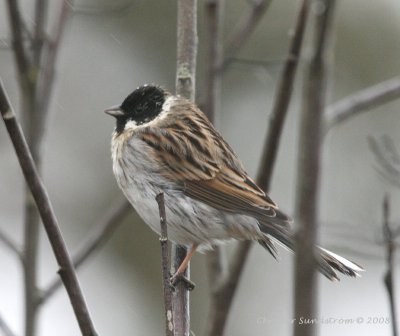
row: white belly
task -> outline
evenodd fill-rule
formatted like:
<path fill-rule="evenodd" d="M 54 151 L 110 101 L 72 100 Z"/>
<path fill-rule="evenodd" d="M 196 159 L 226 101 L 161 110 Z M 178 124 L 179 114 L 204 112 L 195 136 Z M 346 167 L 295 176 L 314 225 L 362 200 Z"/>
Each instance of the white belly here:
<path fill-rule="evenodd" d="M 160 192 L 164 193 L 166 212 L 166 219 L 169 239 L 178 244 L 184 245 L 199 244 L 206 248 L 220 241 L 231 238 L 246 239 L 254 238 L 259 231 L 257 221 L 253 218 L 241 215 L 230 215 L 186 196 L 174 187 L 172 182 L 168 181 L 157 173 L 157 163 L 150 159 L 148 145 L 136 138 L 131 138 L 128 146 L 122 142 L 113 141 L 112 151 L 113 161 L 113 170 L 120 188 L 143 220 L 156 232 L 160 235 L 160 219 L 156 197 Z M 244 231 L 236 229 L 239 222 Z M 232 231 L 232 225 L 236 227 Z"/>

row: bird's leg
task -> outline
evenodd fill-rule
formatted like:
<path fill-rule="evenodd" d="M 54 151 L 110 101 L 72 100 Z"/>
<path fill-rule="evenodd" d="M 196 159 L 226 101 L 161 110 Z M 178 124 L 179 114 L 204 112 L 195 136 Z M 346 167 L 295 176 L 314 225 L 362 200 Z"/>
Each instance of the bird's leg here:
<path fill-rule="evenodd" d="M 180 281 L 184 281 L 188 290 L 190 290 L 194 289 L 194 283 L 185 277 L 183 275 L 190 261 L 198 246 L 198 244 L 194 244 L 190 249 L 182 262 L 175 273 L 171 278 L 171 282 L 172 286 L 174 286 Z"/>

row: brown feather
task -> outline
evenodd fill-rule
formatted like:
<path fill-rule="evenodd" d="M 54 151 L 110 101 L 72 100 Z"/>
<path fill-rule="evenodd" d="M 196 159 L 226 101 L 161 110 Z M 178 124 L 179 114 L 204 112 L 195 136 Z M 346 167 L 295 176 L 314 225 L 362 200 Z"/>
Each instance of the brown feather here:
<path fill-rule="evenodd" d="M 167 178 L 181 186 L 184 194 L 218 209 L 231 213 L 239 213 L 258 218 L 262 224 L 267 225 L 269 220 L 284 227 L 288 225 L 289 218 L 285 216 L 277 216 L 277 206 L 255 183 L 246 173 L 241 163 L 231 148 L 215 129 L 202 112 L 187 101 L 181 100 L 174 107 L 174 114 L 160 121 L 156 127 L 144 127 L 137 134 L 140 138 L 153 148 L 153 152 L 162 167 L 161 173 Z"/>

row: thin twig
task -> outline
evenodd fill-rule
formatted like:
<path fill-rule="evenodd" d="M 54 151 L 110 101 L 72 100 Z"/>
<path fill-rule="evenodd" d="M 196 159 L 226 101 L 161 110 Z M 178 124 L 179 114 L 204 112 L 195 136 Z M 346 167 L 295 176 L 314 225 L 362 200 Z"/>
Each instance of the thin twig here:
<path fill-rule="evenodd" d="M 272 1 L 273 0 L 256 0 L 252 2 L 252 6 L 248 12 L 249 13 L 244 14 L 242 18 L 238 20 L 238 23 L 231 36 L 228 41 L 227 46 L 225 49 L 225 59 L 223 59 L 218 68 L 221 71 L 225 70 L 236 56 L 239 51 L 243 45 L 248 39 L 255 29 L 269 7 Z"/>
<path fill-rule="evenodd" d="M 21 16 L 18 5 L 18 1 L 14 0 L 7 0 L 10 22 L 12 37 L 13 49 L 15 50 L 14 55 L 15 55 L 18 72 L 20 75 L 20 83 L 24 86 L 28 84 L 29 78 L 29 61 L 26 49 L 25 48 L 23 40 L 23 34 L 22 29 L 23 25 Z"/>
<path fill-rule="evenodd" d="M 394 266 L 394 257 L 396 248 L 396 244 L 394 235 L 389 223 L 390 211 L 390 207 L 389 196 L 385 195 L 383 202 L 383 233 L 384 241 L 386 249 L 386 260 L 387 268 L 386 272 L 384 276 L 384 283 L 388 294 L 391 317 L 392 333 L 393 336 L 398 336 L 397 327 L 397 319 L 395 298 L 394 289 L 394 278 L 393 274 Z"/>
<path fill-rule="evenodd" d="M 294 283 L 295 289 L 294 316 L 297 320 L 301 317 L 312 318 L 316 316 L 317 287 L 316 264 L 314 249 L 317 239 L 317 218 L 320 165 L 322 132 L 322 124 L 326 91 L 326 55 L 329 44 L 331 27 L 335 0 L 320 0 L 313 3 L 314 7 L 311 13 L 313 14 L 314 30 L 313 49 L 304 82 L 304 91 L 300 132 L 298 167 L 295 213 L 295 217 L 297 225 L 295 235 L 295 264 Z M 312 324 L 305 325 L 293 323 L 293 336 L 311 336 L 316 334 L 316 326 Z"/>
<path fill-rule="evenodd" d="M 79 325 L 83 336 L 93 336 L 97 335 L 90 317 L 72 262 L 67 250 L 60 231 L 57 219 L 53 211 L 51 203 L 44 185 L 37 172 L 36 167 L 29 149 L 21 129 L 6 95 L 4 87 L 2 82 L 0 82 L 0 111 L 17 156 L 25 178 L 37 206 L 47 234 L 59 267 L 59 274 L 62 279 L 68 294 Z"/>
<path fill-rule="evenodd" d="M 96 224 L 93 231 L 89 233 L 89 237 L 83 242 L 82 246 L 73 257 L 73 262 L 75 269 L 79 269 L 88 259 L 102 248 L 110 239 L 115 231 L 122 223 L 124 218 L 133 208 L 125 198 L 120 200 L 115 204 L 111 206 L 103 216 Z M 44 289 L 40 298 L 39 304 L 43 304 L 47 300 L 59 289 L 62 284 L 61 278 L 57 277 L 52 280 L 45 290 Z"/>
<path fill-rule="evenodd" d="M 178 0 L 177 4 L 178 8 L 177 23 L 177 60 L 176 83 L 176 93 L 192 101 L 195 101 L 195 95 L 196 63 L 198 39 L 197 34 L 197 0 Z M 189 336 L 190 327 L 189 290 L 181 280 L 176 286 L 173 305 L 174 322 L 175 332 L 177 336 Z M 181 246 L 173 246 L 172 261 L 174 270 L 176 271 L 186 256 L 186 248 Z M 189 279 L 190 275 L 190 266 L 188 266 L 183 276 Z"/>
<path fill-rule="evenodd" d="M 47 42 L 47 48 L 44 49 L 45 53 L 41 56 L 42 60 L 42 71 L 39 72 L 37 87 L 36 100 L 38 113 L 35 132 L 36 136 L 36 140 L 40 145 L 44 131 L 45 122 L 48 112 L 54 86 L 55 68 L 57 58 L 68 18 L 70 14 L 73 2 L 70 0 L 64 0 L 58 19 L 56 22 L 56 26 L 53 31 L 55 31 L 54 36 Z"/>
<path fill-rule="evenodd" d="M 32 49 L 33 55 L 33 65 L 37 70 L 40 66 L 40 60 L 45 39 L 45 28 L 47 20 L 47 12 L 48 0 L 36 0 L 35 9 L 35 25 L 33 43 Z"/>
<path fill-rule="evenodd" d="M 163 283 L 164 303 L 165 313 L 166 329 L 165 336 L 174 336 L 173 312 L 172 301 L 172 296 L 170 280 L 169 265 L 168 241 L 167 224 L 165 206 L 164 195 L 165 194 L 161 193 L 156 196 L 156 200 L 158 204 L 160 219 L 161 234 L 160 239 L 162 259 L 162 269 Z"/>
<path fill-rule="evenodd" d="M 305 28 L 309 2 L 308 0 L 304 0 L 299 10 L 296 22 L 295 31 L 290 46 L 288 55 L 281 76 L 277 90 L 276 100 L 274 106 L 267 138 L 264 147 L 264 154 L 261 161 L 257 179 L 257 183 L 265 190 L 268 191 L 276 158 L 276 154 L 279 146 L 279 142 L 287 112 L 291 95 L 291 89 L 293 85 L 295 75 Z M 238 285 L 251 246 L 251 242 L 240 242 L 233 255 L 229 266 L 225 276 L 222 278 L 213 292 L 212 299 L 212 309 L 209 316 L 213 317 L 208 322 L 206 335 L 222 335 L 231 306 L 232 301 Z"/>
<path fill-rule="evenodd" d="M 205 58 L 206 76 L 203 87 L 204 97 L 204 104 L 203 111 L 211 122 L 214 122 L 214 120 L 217 108 L 217 103 L 219 99 L 221 86 L 221 73 L 217 69 L 219 63 L 222 56 L 221 38 L 223 2 L 222 0 L 207 0 L 205 3 L 205 19 L 206 35 L 204 40 L 206 41 L 206 56 Z M 207 267 L 210 286 L 213 286 L 217 281 L 222 273 L 224 268 L 222 254 L 222 246 L 214 246 L 212 250 L 208 252 L 206 256 L 207 260 Z"/>
<path fill-rule="evenodd" d="M 5 336 L 16 336 L 16 335 L 11 329 L 5 321 L 3 317 L 0 314 L 0 330 L 2 330 L 4 335 Z"/>
<path fill-rule="evenodd" d="M 388 136 L 383 136 L 378 139 L 374 137 L 370 136 L 367 138 L 370 149 L 374 153 L 376 157 L 376 161 L 378 165 L 377 170 L 380 175 L 387 180 L 390 184 L 395 186 L 400 187 L 400 156 L 396 148 L 392 139 Z"/>
<path fill-rule="evenodd" d="M 344 98 L 328 107 L 326 113 L 324 124 L 324 134 L 328 133 L 333 128 L 350 119 L 351 118 L 376 107 L 394 100 L 400 98 L 400 77 L 398 76 L 389 80 L 376 84 Z"/>
<path fill-rule="evenodd" d="M 292 93 L 297 66 L 299 62 L 300 55 L 309 9 L 310 0 L 303 0 L 297 18 L 296 23 L 295 32 L 290 45 L 289 52 L 284 65 L 280 79 L 278 83 L 276 96 L 274 102 L 269 126 L 264 146 L 261 163 L 257 180 L 260 187 L 267 191 L 270 189 L 270 183 L 278 150 L 282 131 Z"/>
<path fill-rule="evenodd" d="M 8 237 L 6 233 L 0 230 L 0 242 L 1 242 L 12 252 L 22 261 L 23 259 L 23 255 L 21 250 L 13 240 L 9 237 Z"/>

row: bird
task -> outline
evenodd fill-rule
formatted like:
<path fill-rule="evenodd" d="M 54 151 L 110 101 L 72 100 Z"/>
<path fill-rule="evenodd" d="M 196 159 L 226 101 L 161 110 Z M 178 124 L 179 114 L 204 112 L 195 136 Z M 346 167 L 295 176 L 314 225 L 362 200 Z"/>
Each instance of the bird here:
<path fill-rule="evenodd" d="M 203 251 L 210 249 L 217 244 L 230 240 L 247 240 L 256 241 L 276 258 L 277 254 L 276 243 L 294 252 L 294 234 L 291 218 L 279 209 L 277 205 L 255 182 L 246 172 L 237 155 L 200 109 L 188 99 L 172 94 L 160 86 L 152 84 L 146 84 L 137 88 L 124 99 L 122 103 L 104 111 L 116 119 L 116 124 L 111 141 L 111 154 L 115 178 L 120 189 L 142 219 L 153 230 L 160 235 L 160 216 L 156 198 L 160 193 L 164 193 L 168 240 L 188 248 L 188 253 L 172 277 L 174 281 L 183 274 L 196 250 Z M 330 280 L 339 280 L 337 272 L 353 277 L 359 276 L 363 268 L 357 264 L 319 246 L 315 246 L 315 255 L 319 271 Z"/>

